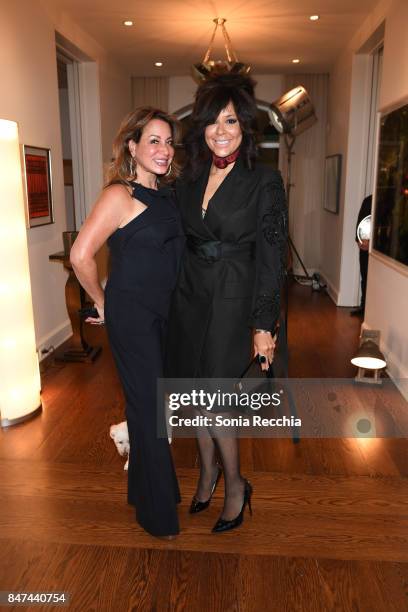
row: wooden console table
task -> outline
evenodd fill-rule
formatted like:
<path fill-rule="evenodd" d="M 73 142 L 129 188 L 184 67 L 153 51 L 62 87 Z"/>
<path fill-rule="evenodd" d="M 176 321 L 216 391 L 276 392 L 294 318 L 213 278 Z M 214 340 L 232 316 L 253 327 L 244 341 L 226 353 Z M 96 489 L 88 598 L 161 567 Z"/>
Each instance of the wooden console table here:
<path fill-rule="evenodd" d="M 86 341 L 83 334 L 84 321 L 81 319 L 78 310 L 86 306 L 85 297 L 85 292 L 76 277 L 69 258 L 64 251 L 49 255 L 49 260 L 62 263 L 69 274 L 65 287 L 65 294 L 67 310 L 72 326 L 73 334 L 68 347 L 61 355 L 56 354 L 55 358 L 57 361 L 72 362 L 93 362 L 100 353 L 102 349 L 101 347 L 91 347 Z"/>

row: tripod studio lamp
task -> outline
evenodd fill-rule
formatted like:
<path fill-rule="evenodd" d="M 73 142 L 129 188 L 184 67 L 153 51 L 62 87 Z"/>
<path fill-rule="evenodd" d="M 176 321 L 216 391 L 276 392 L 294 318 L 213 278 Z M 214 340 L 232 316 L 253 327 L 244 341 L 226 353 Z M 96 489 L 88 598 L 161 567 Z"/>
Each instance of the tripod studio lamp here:
<path fill-rule="evenodd" d="M 379 371 L 386 367 L 386 362 L 384 356 L 379 348 L 380 332 L 379 330 L 363 330 L 360 342 L 360 346 L 355 356 L 351 359 L 351 363 L 358 367 L 358 373 L 355 379 L 358 382 L 362 382 L 374 384 L 381 384 L 381 380 L 379 376 Z M 373 371 L 374 377 L 366 376 L 366 370 Z"/>
<path fill-rule="evenodd" d="M 270 121 L 279 132 L 283 134 L 288 134 L 292 136 L 296 136 L 303 132 L 313 125 L 317 120 L 314 108 L 306 89 L 300 85 L 287 92 L 278 99 L 271 103 L 269 113 Z"/>
<path fill-rule="evenodd" d="M 282 135 L 286 148 L 287 159 L 286 178 L 286 196 L 288 212 L 290 207 L 291 188 L 295 185 L 292 182 L 292 158 L 294 154 L 294 145 L 297 136 L 306 130 L 317 122 L 317 118 L 315 112 L 314 107 L 306 90 L 302 85 L 300 85 L 287 92 L 278 99 L 271 103 L 268 113 L 270 122 Z M 304 279 L 312 280 L 289 234 L 289 245 L 296 256 L 304 272 Z"/>

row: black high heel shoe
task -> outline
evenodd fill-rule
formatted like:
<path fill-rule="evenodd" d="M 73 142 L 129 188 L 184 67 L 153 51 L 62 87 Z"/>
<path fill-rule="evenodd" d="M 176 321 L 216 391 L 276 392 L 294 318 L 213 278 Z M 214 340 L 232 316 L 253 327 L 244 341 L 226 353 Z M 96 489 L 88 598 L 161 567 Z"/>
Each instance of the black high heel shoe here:
<path fill-rule="evenodd" d="M 244 491 L 244 495 L 243 504 L 240 512 L 235 518 L 231 520 L 227 520 L 220 518 L 215 525 L 212 530 L 213 533 L 217 533 L 231 530 L 238 527 L 242 524 L 243 520 L 244 513 L 246 505 L 248 505 L 249 511 L 252 517 L 251 498 L 253 489 L 249 481 L 245 480 Z"/>
<path fill-rule="evenodd" d="M 218 470 L 216 478 L 214 482 L 211 490 L 210 497 L 204 502 L 197 500 L 195 496 L 193 498 L 190 506 L 189 513 L 192 514 L 198 513 L 206 509 L 209 505 L 218 483 L 222 473 L 222 470 L 220 466 L 216 466 Z"/>

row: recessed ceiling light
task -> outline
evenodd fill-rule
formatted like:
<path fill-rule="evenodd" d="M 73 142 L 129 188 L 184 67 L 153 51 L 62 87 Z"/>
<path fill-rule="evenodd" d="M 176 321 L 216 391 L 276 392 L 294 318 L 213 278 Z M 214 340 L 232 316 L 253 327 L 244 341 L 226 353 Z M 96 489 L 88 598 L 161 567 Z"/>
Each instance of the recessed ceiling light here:
<path fill-rule="evenodd" d="M 314 15 L 312 15 L 308 18 L 312 21 L 316 21 L 320 19 L 320 16 L 316 14 Z"/>
<path fill-rule="evenodd" d="M 123 20 L 123 25 L 129 27 L 133 26 L 133 21 L 131 20 L 125 20 L 124 22 Z"/>
<path fill-rule="evenodd" d="M 155 66 L 158 67 L 162 67 L 163 65 L 163 63 L 159 61 L 157 62 L 155 62 Z"/>
<path fill-rule="evenodd" d="M 296 58 L 294 59 L 292 59 L 292 63 L 296 64 L 300 63 L 300 59 Z"/>

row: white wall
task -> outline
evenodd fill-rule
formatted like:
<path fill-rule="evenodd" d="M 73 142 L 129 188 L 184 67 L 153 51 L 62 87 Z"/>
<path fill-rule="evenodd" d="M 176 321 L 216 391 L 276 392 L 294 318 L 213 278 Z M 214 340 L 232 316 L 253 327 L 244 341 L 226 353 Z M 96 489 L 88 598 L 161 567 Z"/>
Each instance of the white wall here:
<path fill-rule="evenodd" d="M 369 266 L 365 323 L 369 328 L 381 330 L 383 347 L 388 359 L 388 370 L 393 377 L 401 379 L 408 379 L 408 267 L 395 265 L 385 258 L 370 254 Z M 408 104 L 408 39 L 406 33 L 406 25 L 408 21 L 408 3 L 404 0 L 394 0 L 386 15 L 386 22 L 382 82 L 380 94 L 380 110 L 386 110 L 391 106 L 395 106 L 402 98 Z"/>
<path fill-rule="evenodd" d="M 185 106 L 192 104 L 197 87 L 196 83 L 191 76 L 177 76 L 169 78 L 169 112 L 174 112 Z M 254 74 L 253 77 L 257 83 L 256 90 L 256 98 L 270 103 L 283 93 L 283 75 L 260 75 Z"/>
<path fill-rule="evenodd" d="M 349 50 L 338 59 L 329 76 L 328 124 L 326 155 L 342 154 L 342 169 L 339 216 L 326 211 L 322 210 L 321 227 L 321 271 L 326 280 L 330 293 L 337 303 L 340 283 L 341 245 L 344 210 L 344 199 L 347 158 L 347 148 L 349 125 L 349 114 L 351 79 L 353 53 Z"/>
<path fill-rule="evenodd" d="M 386 26 L 383 65 L 383 73 L 380 97 L 380 108 L 385 108 L 408 96 L 408 39 L 407 34 L 408 12 L 408 3 L 404 0 L 394 0 L 386 14 Z"/>
<path fill-rule="evenodd" d="M 109 53 L 92 38 L 77 26 L 56 4 L 53 0 L 41 0 L 40 2 L 48 16 L 53 28 L 60 34 L 68 40 L 93 62 L 97 62 L 100 92 L 103 160 L 107 162 L 111 159 L 112 147 L 112 142 L 121 121 L 125 114 L 131 110 L 131 82 L 130 75 L 119 65 L 113 60 Z"/>
<path fill-rule="evenodd" d="M 187 105 L 192 103 L 197 87 L 197 85 L 191 76 L 175 76 L 169 78 L 169 112 L 172 113 Z"/>
<path fill-rule="evenodd" d="M 111 142 L 120 118 L 130 108 L 130 81 L 118 68 L 116 72 L 108 61 L 101 61 L 102 53 L 90 39 L 81 33 L 78 27 L 62 18 L 54 8 L 51 12 L 40 1 L 22 0 L 15 2 L 0 0 L 0 38 L 1 42 L 0 67 L 1 78 L 0 117 L 17 121 L 19 125 L 21 143 L 51 148 L 52 156 L 53 191 L 55 224 L 28 230 L 28 239 L 30 267 L 37 347 L 52 344 L 56 345 L 70 334 L 70 327 L 66 311 L 64 291 L 66 276 L 61 264 L 48 262 L 48 255 L 62 249 L 62 233 L 66 227 L 57 74 L 55 43 L 55 30 L 57 22 L 64 35 L 83 47 L 84 52 L 100 61 L 100 82 L 104 98 L 102 106 L 102 127 L 104 158 L 109 159 Z"/>
<path fill-rule="evenodd" d="M 366 195 L 366 175 L 371 94 L 372 72 L 372 62 L 370 54 L 355 54 L 352 58 L 352 66 L 349 116 L 348 137 L 346 153 L 343 166 L 344 170 L 342 185 L 344 196 L 343 204 L 340 208 L 340 212 L 342 224 L 341 240 L 339 242 L 341 250 L 340 275 L 336 303 L 340 306 L 355 306 L 359 301 L 359 283 L 360 276 L 358 250 L 355 240 L 355 234 L 356 222 L 361 203 Z M 331 214 L 324 210 L 326 216 Z"/>
<path fill-rule="evenodd" d="M 351 306 L 357 303 L 359 265 L 358 260 L 358 252 L 354 240 L 354 229 L 359 209 L 364 196 L 364 183 L 362 175 L 362 163 L 366 156 L 365 152 L 368 115 L 363 103 L 368 100 L 367 81 L 364 65 L 368 60 L 367 55 L 356 55 L 360 52 L 369 52 L 369 42 L 375 35 L 384 20 L 392 0 L 381 0 L 369 15 L 339 56 L 330 73 L 329 102 L 327 134 L 327 156 L 339 153 L 343 156 L 340 198 L 340 210 L 338 216 L 326 211 L 322 211 L 321 235 L 321 271 L 327 282 L 330 294 L 338 306 Z"/>
<path fill-rule="evenodd" d="M 255 92 L 257 99 L 267 102 L 272 102 L 281 96 L 284 92 L 284 75 L 277 74 L 271 75 L 254 74 L 253 77 L 257 84 Z"/>
<path fill-rule="evenodd" d="M 363 160 L 366 135 L 366 112 L 364 104 L 367 74 L 364 56 L 357 54 L 368 50 L 370 39 L 385 21 L 384 59 L 380 97 L 380 110 L 394 104 L 402 98 L 408 96 L 408 40 L 406 36 L 406 24 L 408 20 L 408 3 L 404 0 L 382 0 L 375 8 L 338 59 L 330 75 L 327 154 L 339 153 L 343 154 L 343 171 L 340 210 L 338 217 L 325 212 L 322 219 L 322 270 L 331 288 L 332 297 L 341 305 L 348 305 L 352 297 L 352 286 L 358 276 L 358 251 L 354 243 L 355 223 L 364 192 Z M 408 377 L 408 318 L 407 314 L 408 294 L 408 275 L 383 258 L 370 253 L 365 322 L 365 326 L 382 331 L 382 347 L 388 360 L 390 374 L 395 378 Z"/>
<path fill-rule="evenodd" d="M 330 71 L 327 144 L 327 155 L 342 154 L 342 170 L 339 214 L 335 215 L 327 211 L 322 211 L 321 238 L 321 250 L 322 272 L 328 284 L 330 294 L 337 305 L 350 306 L 357 304 L 359 264 L 358 253 L 354 240 L 355 223 L 364 194 L 363 166 L 366 155 L 366 137 L 368 125 L 368 110 L 365 104 L 368 100 L 369 60 L 368 56 L 370 39 L 375 39 L 375 33 L 379 30 L 392 0 L 382 0 L 370 14 L 340 55 Z"/>
<path fill-rule="evenodd" d="M 326 147 L 327 104 L 328 94 L 328 74 L 292 74 L 285 77 L 285 92 L 299 85 L 303 85 L 307 91 L 315 109 L 317 120 L 315 124 L 296 138 L 293 150 L 291 173 L 291 184 L 289 208 L 289 230 L 292 241 L 301 259 L 309 274 L 320 271 L 320 227 L 322 212 L 324 165 Z M 280 166 L 285 182 L 287 179 L 287 156 L 285 142 L 281 137 L 282 152 L 280 158 Z M 301 264 L 293 251 L 293 269 L 296 274 L 304 274 Z"/>
<path fill-rule="evenodd" d="M 0 117 L 18 121 L 20 142 L 31 145 L 49 147 L 52 155 L 53 193 L 55 224 L 28 230 L 28 238 L 32 292 L 37 346 L 48 341 L 48 336 L 57 337 L 59 331 L 66 336 L 68 332 L 64 293 L 66 275 L 60 265 L 48 261 L 48 255 L 61 249 L 62 239 L 61 234 L 65 227 L 65 215 L 61 141 L 59 129 L 58 94 L 54 32 L 51 24 L 35 3 L 29 2 L 10 3 L 5 0 L 1 2 L 0 39 L 3 45 L 0 57 L 0 72 L 2 76 L 2 94 L 0 98 Z"/>

